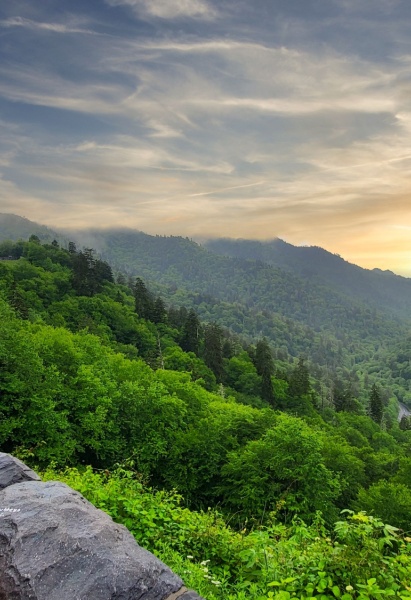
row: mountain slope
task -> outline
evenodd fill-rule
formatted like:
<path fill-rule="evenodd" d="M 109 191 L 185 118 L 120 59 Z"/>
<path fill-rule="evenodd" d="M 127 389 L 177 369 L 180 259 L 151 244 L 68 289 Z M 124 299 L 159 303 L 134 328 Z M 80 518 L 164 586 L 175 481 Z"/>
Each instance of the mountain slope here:
<path fill-rule="evenodd" d="M 340 289 L 259 261 L 228 257 L 213 253 L 187 238 L 176 237 L 154 236 L 131 230 L 90 230 L 82 233 L 85 240 L 91 241 L 104 258 L 118 268 L 126 269 L 129 274 L 140 275 L 146 280 L 211 296 L 221 301 L 240 304 L 248 308 L 278 314 L 310 327 L 316 331 L 328 331 L 341 339 L 348 336 L 352 339 L 385 339 L 400 334 L 400 325 L 386 306 L 380 311 Z"/>
<path fill-rule="evenodd" d="M 266 247 L 258 242 L 247 242 L 246 247 L 254 249 L 253 258 L 230 257 L 215 253 L 187 238 L 178 237 L 152 236 L 133 230 L 87 230 L 67 235 L 79 244 L 95 248 L 114 268 L 131 276 L 140 276 L 167 299 L 170 304 L 193 306 L 205 321 L 214 320 L 251 339 L 255 339 L 265 335 L 275 346 L 295 355 L 305 352 L 320 364 L 331 366 L 342 363 L 342 353 L 347 367 L 371 357 L 376 350 L 386 347 L 402 337 L 409 324 L 405 310 L 393 310 L 389 301 L 373 302 L 355 291 L 356 285 L 364 292 L 368 285 L 366 278 L 370 273 L 320 249 L 312 249 L 332 265 L 337 261 L 350 283 L 350 273 L 356 273 L 357 284 L 343 286 L 323 277 L 304 276 L 304 269 L 317 264 L 304 258 L 300 266 L 298 256 L 301 250 L 278 240 L 286 269 L 263 262 L 260 258 L 270 259 Z M 407 289 L 411 280 L 374 273 L 380 289 L 382 279 L 399 284 L 401 291 L 398 302 L 410 307 L 410 298 L 402 288 Z M 15 239 L 39 231 L 39 226 L 24 219 L 20 219 L 24 234 L 18 231 L 18 217 L 13 217 Z M 6 236 L 0 227 L 0 239 Z M 45 228 L 47 236 L 55 233 Z M 396 293 L 389 288 L 390 297 Z"/>
<path fill-rule="evenodd" d="M 217 254 L 236 258 L 258 260 L 286 270 L 297 275 L 341 290 L 346 294 L 365 301 L 371 306 L 395 313 L 403 318 L 408 319 L 411 311 L 411 279 L 399 276 L 389 271 L 382 271 L 378 269 L 367 270 L 346 261 L 338 255 L 330 253 L 319 247 L 297 247 L 278 239 L 265 242 L 254 240 L 230 239 L 213 239 L 205 241 L 204 246 L 209 250 Z"/>
<path fill-rule="evenodd" d="M 26 240 L 33 234 L 38 236 L 43 242 L 50 242 L 54 239 L 61 241 L 65 240 L 64 236 L 47 227 L 20 216 L 9 213 L 0 213 L 0 240 L 10 240 L 14 241 L 21 240 Z"/>

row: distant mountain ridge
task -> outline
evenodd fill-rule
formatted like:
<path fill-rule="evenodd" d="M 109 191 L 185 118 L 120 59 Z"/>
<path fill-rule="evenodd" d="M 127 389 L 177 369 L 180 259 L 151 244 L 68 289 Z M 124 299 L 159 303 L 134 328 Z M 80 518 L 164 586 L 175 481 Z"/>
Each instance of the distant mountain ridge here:
<path fill-rule="evenodd" d="M 251 258 L 229 257 L 222 254 L 217 254 L 189 239 L 181 237 L 153 236 L 133 230 L 94 230 L 82 231 L 83 241 L 97 249 L 105 260 L 109 261 L 114 267 L 133 275 L 138 275 L 147 281 L 167 286 L 171 290 L 185 290 L 235 305 L 239 304 L 251 310 L 280 315 L 309 327 L 314 331 L 328 331 L 343 340 L 374 337 L 381 340 L 392 333 L 398 334 L 401 322 L 408 322 L 411 306 L 411 280 L 397 277 L 407 283 L 407 289 L 399 298 L 394 308 L 391 300 L 374 302 L 372 296 L 368 301 L 349 290 L 317 278 L 304 276 L 294 271 Z M 172 292 L 168 300 L 175 302 Z M 352 266 L 361 273 L 361 268 Z"/>
<path fill-rule="evenodd" d="M 391 310 L 405 318 L 409 318 L 411 305 L 411 279 L 397 275 L 390 271 L 385 271 L 378 269 L 368 270 L 348 262 L 339 256 L 316 246 L 294 246 L 278 238 L 267 242 L 252 240 L 221 238 L 208 240 L 202 244 L 209 250 L 221 255 L 249 260 L 258 260 L 286 270 L 305 278 L 341 289 L 345 293 L 363 300 L 378 308 Z"/>
<path fill-rule="evenodd" d="M 60 233 L 46 226 L 17 215 L 10 213 L 0 213 L 0 240 L 6 240 L 6 239 L 14 241 L 23 240 L 27 240 L 32 234 L 36 235 L 44 242 L 50 242 L 54 239 L 63 244 L 67 242 L 67 237 L 60 232 Z"/>
<path fill-rule="evenodd" d="M 212 318 L 239 332 L 244 328 L 244 315 L 252 315 L 253 329 L 246 334 L 255 337 L 266 335 L 276 345 L 279 335 L 284 341 L 294 325 L 308 327 L 305 345 L 307 349 L 318 343 L 318 334 L 330 335 L 345 347 L 368 345 L 367 352 L 401 337 L 410 327 L 411 303 L 411 279 L 384 272 L 366 270 L 351 264 L 339 257 L 317 247 L 296 247 L 281 240 L 262 242 L 247 240 L 210 240 L 202 245 L 183 237 L 152 236 L 132 229 L 85 230 L 63 235 L 14 215 L 0 215 L 0 239 L 29 237 L 32 232 L 45 240 L 71 238 L 79 245 L 93 248 L 116 269 L 132 276 L 140 276 L 150 284 L 160 286 L 157 291 L 163 294 L 171 304 L 187 303 L 188 298 L 206 320 Z"/>

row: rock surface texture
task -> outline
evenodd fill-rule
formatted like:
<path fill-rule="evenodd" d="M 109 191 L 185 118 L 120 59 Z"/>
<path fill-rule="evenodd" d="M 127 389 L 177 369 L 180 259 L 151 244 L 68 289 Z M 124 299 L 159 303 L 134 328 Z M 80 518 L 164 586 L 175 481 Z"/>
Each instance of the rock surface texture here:
<path fill-rule="evenodd" d="M 0 454 L 0 600 L 164 600 L 177 598 L 181 600 L 202 600 L 197 594 L 184 588 L 182 580 L 153 555 L 139 546 L 126 528 L 113 522 L 109 516 L 92 505 L 80 494 L 60 482 L 41 482 L 36 474 L 19 461 L 7 455 Z"/>
<path fill-rule="evenodd" d="M 35 480 L 36 481 L 40 481 L 40 477 L 22 462 L 18 459 L 8 454 L 0 452 L 0 490 L 1 490 L 11 485 L 25 481 Z"/>

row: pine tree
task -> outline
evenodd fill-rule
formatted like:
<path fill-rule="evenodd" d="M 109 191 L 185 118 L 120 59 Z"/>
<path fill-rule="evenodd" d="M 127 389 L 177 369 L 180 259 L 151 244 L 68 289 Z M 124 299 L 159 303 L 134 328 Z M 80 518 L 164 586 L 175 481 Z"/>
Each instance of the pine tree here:
<path fill-rule="evenodd" d="M 84 250 L 74 254 L 72 258 L 73 272 L 73 286 L 79 295 L 92 296 L 100 290 L 102 281 L 107 278 L 106 268 L 104 271 L 104 275 L 100 276 L 100 268 L 96 269 L 97 265 L 101 265 L 101 269 L 105 264 L 112 273 L 108 264 L 94 259 L 94 250 L 90 248 L 85 248 Z"/>
<path fill-rule="evenodd" d="M 375 383 L 373 384 L 370 395 L 369 400 L 369 413 L 371 417 L 376 423 L 381 424 L 383 415 L 383 403 L 380 391 Z"/>
<path fill-rule="evenodd" d="M 73 254 L 72 262 L 73 268 L 73 286 L 78 295 L 90 296 L 93 295 L 93 286 L 90 280 L 90 272 L 94 266 L 93 250 L 89 249 L 85 249 L 84 252 Z"/>
<path fill-rule="evenodd" d="M 307 367 L 306 367 L 304 358 L 300 357 L 297 365 L 294 369 L 291 375 L 289 383 L 289 391 L 292 397 L 300 397 L 309 393 L 311 388 L 309 378 L 309 372 Z"/>
<path fill-rule="evenodd" d="M 356 403 L 355 401 L 351 383 L 345 383 L 338 378 L 334 380 L 332 394 L 334 406 L 337 412 L 343 411 L 347 412 L 356 411 Z"/>
<path fill-rule="evenodd" d="M 266 339 L 264 339 L 257 342 L 255 354 L 255 366 L 258 374 L 261 378 L 261 397 L 272 405 L 274 406 L 275 401 L 271 377 L 274 372 L 274 367 L 272 355 L 270 348 Z"/>
<path fill-rule="evenodd" d="M 216 323 L 212 323 L 205 328 L 204 345 L 204 361 L 208 367 L 212 370 L 218 381 L 222 380 L 224 373 L 222 347 L 222 332 L 220 327 Z"/>
<path fill-rule="evenodd" d="M 135 310 L 139 317 L 150 320 L 152 316 L 153 308 L 153 302 L 152 297 L 141 278 L 137 277 L 133 288 L 135 303 Z"/>
<path fill-rule="evenodd" d="M 104 282 L 108 282 L 113 283 L 114 279 L 113 273 L 110 265 L 106 262 L 102 260 L 96 260 L 94 266 L 93 275 L 97 286 L 100 290 Z"/>
<path fill-rule="evenodd" d="M 15 310 L 20 317 L 24 319 L 28 319 L 29 312 L 27 304 L 23 296 L 21 291 L 18 287 L 15 281 L 13 280 L 10 285 L 9 296 L 9 300 L 10 304 Z"/>
<path fill-rule="evenodd" d="M 151 319 L 155 324 L 161 323 L 165 323 L 167 319 L 167 313 L 165 304 L 161 297 L 157 297 L 155 301 L 153 306 Z"/>
<path fill-rule="evenodd" d="M 200 332 L 200 323 L 198 317 L 196 313 L 193 309 L 190 309 L 187 315 L 184 323 L 182 328 L 181 337 L 180 341 L 181 347 L 185 352 L 194 352 L 197 356 L 199 352 Z"/>

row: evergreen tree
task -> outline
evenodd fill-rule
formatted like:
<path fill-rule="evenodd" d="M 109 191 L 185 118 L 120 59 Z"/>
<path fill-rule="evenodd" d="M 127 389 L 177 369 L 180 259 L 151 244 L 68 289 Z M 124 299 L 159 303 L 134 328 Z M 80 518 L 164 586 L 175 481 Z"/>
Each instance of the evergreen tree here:
<path fill-rule="evenodd" d="M 77 252 L 76 245 L 73 241 L 70 241 L 68 245 L 68 250 L 70 254 L 75 254 Z"/>
<path fill-rule="evenodd" d="M 72 263 L 73 265 L 73 287 L 79 295 L 92 296 L 96 293 L 96 286 L 95 273 L 94 271 L 96 262 L 94 256 L 94 251 L 90 248 L 85 248 L 84 250 L 73 255 Z"/>
<path fill-rule="evenodd" d="M 127 282 L 125 275 L 121 272 L 117 275 L 116 281 L 118 285 L 123 285 L 125 286 Z"/>
<path fill-rule="evenodd" d="M 167 320 L 167 313 L 165 304 L 161 297 L 157 297 L 154 303 L 152 311 L 151 319 L 155 324 L 161 323 L 165 323 Z"/>
<path fill-rule="evenodd" d="M 224 372 L 222 348 L 222 329 L 215 323 L 211 323 L 205 328 L 204 343 L 204 361 L 208 367 L 212 370 L 218 381 L 223 379 Z"/>
<path fill-rule="evenodd" d="M 17 286 L 16 282 L 13 280 L 10 285 L 9 296 L 9 300 L 10 304 L 15 310 L 20 317 L 27 320 L 29 312 L 27 304 L 23 296 L 21 290 Z"/>
<path fill-rule="evenodd" d="M 274 372 L 274 367 L 272 355 L 270 348 L 266 339 L 265 338 L 257 342 L 255 354 L 255 366 L 258 374 L 261 378 L 261 397 L 272 405 L 274 405 L 275 401 L 271 377 Z"/>
<path fill-rule="evenodd" d="M 135 310 L 139 317 L 150 320 L 152 316 L 153 310 L 153 302 L 152 297 L 146 286 L 141 278 L 137 277 L 134 284 L 133 289 L 134 296 L 135 302 Z"/>
<path fill-rule="evenodd" d="M 369 400 L 369 413 L 371 417 L 376 423 L 381 424 L 382 419 L 383 415 L 383 403 L 380 391 L 376 384 L 373 384 L 370 395 Z"/>
<path fill-rule="evenodd" d="M 97 287 L 100 288 L 104 282 L 114 283 L 114 279 L 112 270 L 110 266 L 107 262 L 100 260 L 96 260 L 94 266 L 94 273 L 93 273 Z"/>
<path fill-rule="evenodd" d="M 292 397 L 300 397 L 309 393 L 310 391 L 309 371 L 305 364 L 305 361 L 303 357 L 300 357 L 297 365 L 294 369 L 291 375 L 289 383 L 289 391 Z"/>
<path fill-rule="evenodd" d="M 332 397 L 335 409 L 338 412 L 343 411 L 348 412 L 352 412 L 356 410 L 356 403 L 353 392 L 351 382 L 345 383 L 338 378 L 333 381 Z"/>
<path fill-rule="evenodd" d="M 182 328 L 181 337 L 180 344 L 181 342 L 181 348 L 186 352 L 194 352 L 197 356 L 199 352 L 200 332 L 200 323 L 198 317 L 196 313 L 193 309 L 190 309 L 187 315 L 184 323 Z"/>
<path fill-rule="evenodd" d="M 234 348 L 232 343 L 231 342 L 229 338 L 225 339 L 222 347 L 223 357 L 228 359 L 232 358 L 235 354 Z"/>

